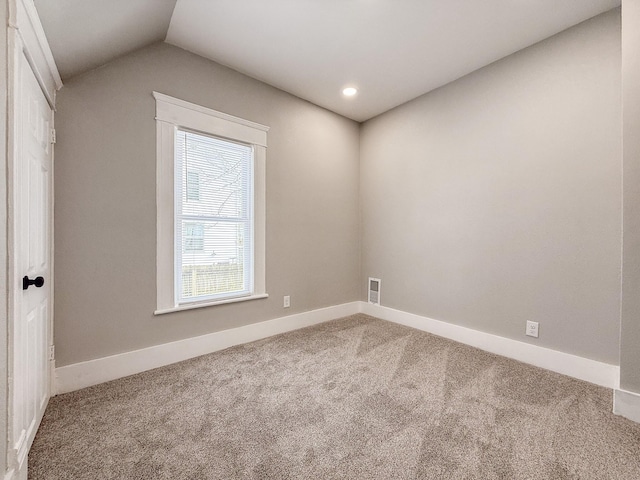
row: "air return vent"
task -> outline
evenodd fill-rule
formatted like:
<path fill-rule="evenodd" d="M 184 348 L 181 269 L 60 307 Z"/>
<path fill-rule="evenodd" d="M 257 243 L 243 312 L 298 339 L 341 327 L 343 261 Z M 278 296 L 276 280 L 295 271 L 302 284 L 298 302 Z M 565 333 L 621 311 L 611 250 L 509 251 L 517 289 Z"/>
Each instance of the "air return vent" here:
<path fill-rule="evenodd" d="M 381 280 L 376 278 L 369 277 L 368 282 L 368 302 L 376 305 L 380 305 L 380 298 Z"/>

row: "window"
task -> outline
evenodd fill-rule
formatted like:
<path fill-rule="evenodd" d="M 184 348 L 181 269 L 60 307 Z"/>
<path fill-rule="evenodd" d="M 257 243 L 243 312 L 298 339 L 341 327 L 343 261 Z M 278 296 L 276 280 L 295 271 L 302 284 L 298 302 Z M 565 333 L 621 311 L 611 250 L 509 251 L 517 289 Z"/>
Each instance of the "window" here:
<path fill-rule="evenodd" d="M 251 294 L 253 221 L 252 211 L 253 147 L 219 138 L 177 128 L 175 143 L 175 195 L 178 200 L 176 207 L 176 230 L 182 234 L 177 237 L 176 266 L 178 273 L 178 298 L 180 303 L 200 299 L 247 295 Z"/>
<path fill-rule="evenodd" d="M 200 201 L 200 181 L 199 172 L 187 171 L 186 174 L 186 194 L 187 200 L 194 201 Z"/>
<path fill-rule="evenodd" d="M 156 103 L 157 141 L 157 212 L 158 228 L 157 255 L 157 314 L 179 310 L 266 297 L 264 267 L 265 179 L 266 137 L 267 127 L 154 92 Z"/>
<path fill-rule="evenodd" d="M 183 243 L 184 247 L 184 251 L 204 251 L 204 225 L 195 223 L 184 223 L 184 231 L 182 235 Z"/>

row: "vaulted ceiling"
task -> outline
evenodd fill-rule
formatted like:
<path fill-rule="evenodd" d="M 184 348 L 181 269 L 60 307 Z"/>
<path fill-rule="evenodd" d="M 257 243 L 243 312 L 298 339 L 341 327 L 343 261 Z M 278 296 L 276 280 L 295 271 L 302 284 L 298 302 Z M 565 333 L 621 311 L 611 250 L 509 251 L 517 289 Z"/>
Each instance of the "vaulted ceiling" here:
<path fill-rule="evenodd" d="M 85 72 L 131 51 L 162 40 L 220 63 L 357 121 L 363 121 L 596 15 L 621 5 L 618 0 L 199 0 L 34 0 L 63 80 Z M 340 91 L 347 86 L 357 87 L 358 94 L 348 99 Z"/>

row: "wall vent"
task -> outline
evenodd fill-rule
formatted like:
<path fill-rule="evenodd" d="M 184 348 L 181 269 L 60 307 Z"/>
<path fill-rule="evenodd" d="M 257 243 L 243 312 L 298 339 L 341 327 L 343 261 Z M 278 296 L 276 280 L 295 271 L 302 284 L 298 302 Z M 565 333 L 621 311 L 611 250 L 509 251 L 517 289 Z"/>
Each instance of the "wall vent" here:
<path fill-rule="evenodd" d="M 381 280 L 376 278 L 369 277 L 368 282 L 368 302 L 376 305 L 380 305 L 380 298 Z"/>

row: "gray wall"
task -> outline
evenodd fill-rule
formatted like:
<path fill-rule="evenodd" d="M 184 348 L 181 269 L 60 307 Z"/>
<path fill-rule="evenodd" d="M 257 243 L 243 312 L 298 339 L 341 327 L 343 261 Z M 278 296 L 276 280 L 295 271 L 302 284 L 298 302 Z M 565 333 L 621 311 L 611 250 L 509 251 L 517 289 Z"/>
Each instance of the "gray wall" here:
<path fill-rule="evenodd" d="M 629 391 L 640 392 L 640 205 L 640 0 L 624 0 L 622 6 L 622 72 L 623 94 L 623 122 L 624 206 L 624 235 L 622 319 L 621 352 L 621 388 Z"/>
<path fill-rule="evenodd" d="M 619 362 L 621 237 L 621 107 L 620 12 L 616 10 L 600 16 L 373 119 L 362 126 L 219 65 L 166 44 L 158 44 L 129 55 L 85 75 L 68 80 L 58 96 L 56 162 L 56 285 L 55 340 L 59 366 L 364 298 L 366 276 L 383 278 L 382 305 L 615 364 Z M 267 288 L 270 299 L 155 316 L 155 132 L 153 90 L 271 126 L 267 162 Z M 635 320 L 629 328 L 629 365 L 639 365 L 633 346 L 640 342 L 640 328 Z M 525 320 L 540 321 L 540 339 L 524 337 Z M 282 295 L 291 295 L 292 309 L 282 309 Z"/>
<path fill-rule="evenodd" d="M 359 125 L 349 120 L 207 60 L 166 44 L 155 44 L 67 82 L 58 97 L 56 117 L 58 140 L 56 147 L 55 262 L 55 336 L 57 367 L 64 365 L 359 299 L 359 165 Z M 153 90 L 269 126 L 267 159 L 267 290 L 271 298 L 155 316 L 156 286 L 155 126 Z M 283 295 L 291 295 L 291 309 L 282 309 Z"/>
<path fill-rule="evenodd" d="M 620 10 L 614 10 L 504 59 L 363 124 L 361 138 L 362 296 L 368 275 L 382 278 L 382 305 L 618 365 L 619 341 L 621 244 L 621 165 Z M 526 319 L 540 322 L 540 338 L 536 340 L 524 335 Z"/>

